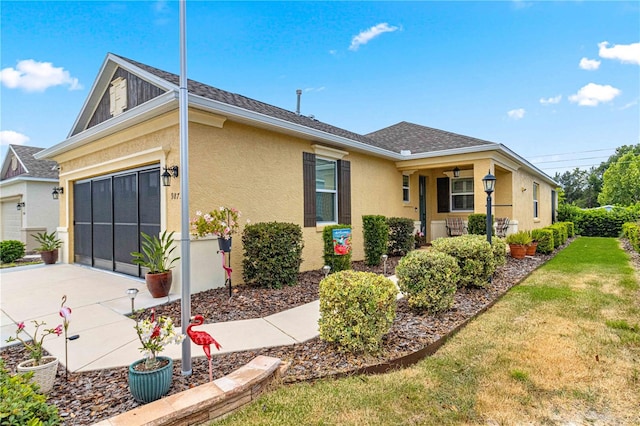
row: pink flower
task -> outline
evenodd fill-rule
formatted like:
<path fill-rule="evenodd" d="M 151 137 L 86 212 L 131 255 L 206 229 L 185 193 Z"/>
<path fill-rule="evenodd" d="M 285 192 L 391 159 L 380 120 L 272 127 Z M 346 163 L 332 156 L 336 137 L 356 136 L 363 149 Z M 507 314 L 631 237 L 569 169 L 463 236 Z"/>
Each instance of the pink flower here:
<path fill-rule="evenodd" d="M 58 336 L 60 336 L 63 332 L 62 327 L 62 323 L 55 328 L 53 332 Z"/>
<path fill-rule="evenodd" d="M 24 329 L 25 327 L 25 326 L 24 322 L 20 322 L 19 324 L 18 322 L 18 332 Z"/>
<path fill-rule="evenodd" d="M 60 309 L 59 315 L 64 319 L 65 323 L 66 322 L 70 321 L 70 317 L 72 312 L 71 308 L 64 306 Z"/>

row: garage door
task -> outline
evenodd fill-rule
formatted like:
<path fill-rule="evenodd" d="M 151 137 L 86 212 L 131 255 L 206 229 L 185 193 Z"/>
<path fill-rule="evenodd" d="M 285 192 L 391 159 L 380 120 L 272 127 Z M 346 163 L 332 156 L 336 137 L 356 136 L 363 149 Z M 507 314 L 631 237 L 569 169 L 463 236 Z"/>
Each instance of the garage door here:
<path fill-rule="evenodd" d="M 21 232 L 22 224 L 21 220 L 22 216 L 22 211 L 18 211 L 16 207 L 18 201 L 14 201 L 8 202 L 3 202 L 1 207 L 2 211 L 1 213 L 2 221 L 2 231 L 1 240 L 16 240 L 21 241 Z"/>
<path fill-rule="evenodd" d="M 140 231 L 155 236 L 160 232 L 160 170 L 158 166 L 151 168 L 138 169 L 76 182 L 74 186 L 74 254 L 75 262 L 99 268 L 137 276 L 143 276 L 141 269 L 132 263 L 130 252 L 140 251 Z"/>

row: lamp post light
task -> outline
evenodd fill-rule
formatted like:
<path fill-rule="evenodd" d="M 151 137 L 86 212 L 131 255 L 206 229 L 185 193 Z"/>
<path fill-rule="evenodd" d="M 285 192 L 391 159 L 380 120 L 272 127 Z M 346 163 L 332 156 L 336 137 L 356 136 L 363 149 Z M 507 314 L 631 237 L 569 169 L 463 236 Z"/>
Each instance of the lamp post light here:
<path fill-rule="evenodd" d="M 487 240 L 491 245 L 492 237 L 492 222 L 493 224 L 491 206 L 492 202 L 492 198 L 491 196 L 494 191 L 495 187 L 496 177 L 489 172 L 482 180 L 484 189 L 487 195 L 487 203 L 486 226 Z"/>
<path fill-rule="evenodd" d="M 327 277 L 331 269 L 332 268 L 328 265 L 324 265 L 322 269 L 325 278 Z"/>
<path fill-rule="evenodd" d="M 134 288 L 129 288 L 126 292 L 131 301 L 131 315 L 134 315 L 134 300 L 136 297 L 139 291 L 138 289 Z"/>
<path fill-rule="evenodd" d="M 381 257 L 383 261 L 383 273 L 386 277 L 387 271 L 387 264 L 388 256 L 387 254 L 383 254 Z"/>

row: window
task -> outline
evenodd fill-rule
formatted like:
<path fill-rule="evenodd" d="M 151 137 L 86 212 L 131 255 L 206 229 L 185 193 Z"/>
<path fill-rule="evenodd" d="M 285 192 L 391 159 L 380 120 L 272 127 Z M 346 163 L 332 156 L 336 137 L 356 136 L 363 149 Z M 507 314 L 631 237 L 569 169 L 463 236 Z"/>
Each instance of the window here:
<path fill-rule="evenodd" d="M 539 188 L 539 184 L 538 184 L 534 182 L 533 185 L 533 214 L 534 218 L 538 218 L 539 216 L 539 204 L 538 200 Z"/>
<path fill-rule="evenodd" d="M 327 160 L 316 157 L 316 222 L 337 222 L 337 162 L 333 160 Z"/>
<path fill-rule="evenodd" d="M 451 211 L 474 211 L 474 182 L 472 178 L 451 179 Z"/>
<path fill-rule="evenodd" d="M 351 206 L 350 161 L 318 158 L 313 153 L 303 152 L 304 227 L 311 227 L 317 224 L 332 223 L 351 224 Z"/>
<path fill-rule="evenodd" d="M 409 202 L 410 200 L 410 176 L 406 175 L 402 175 L 402 186 L 403 202 Z"/>

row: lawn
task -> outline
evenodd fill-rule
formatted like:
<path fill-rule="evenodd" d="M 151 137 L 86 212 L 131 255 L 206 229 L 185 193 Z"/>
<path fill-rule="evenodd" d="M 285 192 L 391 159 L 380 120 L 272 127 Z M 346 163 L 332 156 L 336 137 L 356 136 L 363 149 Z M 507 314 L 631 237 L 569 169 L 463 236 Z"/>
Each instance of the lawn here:
<path fill-rule="evenodd" d="M 582 424 L 630 425 L 640 424 L 640 325 L 640 302 L 637 277 L 617 239 L 581 237 L 508 293 L 490 310 L 473 321 L 435 354 L 410 368 L 379 376 L 361 376 L 285 386 L 263 396 L 256 402 L 216 424 L 231 425 L 358 425 L 467 424 Z"/>

